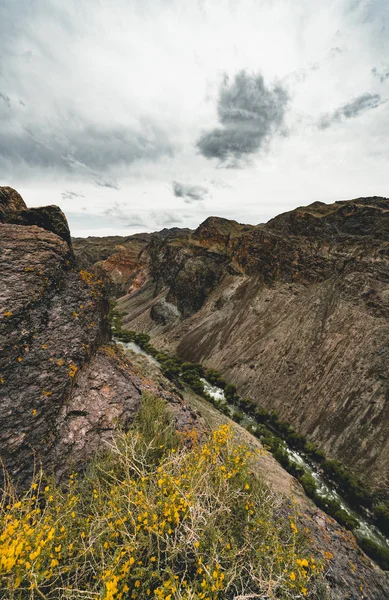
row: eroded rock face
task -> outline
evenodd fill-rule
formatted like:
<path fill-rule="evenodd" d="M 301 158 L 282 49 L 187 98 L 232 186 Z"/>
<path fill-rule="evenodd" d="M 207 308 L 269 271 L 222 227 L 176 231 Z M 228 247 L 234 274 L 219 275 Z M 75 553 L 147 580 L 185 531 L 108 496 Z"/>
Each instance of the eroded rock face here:
<path fill-rule="evenodd" d="M 34 226 L 2 224 L 0 228 L 0 376 L 1 413 L 0 418 L 0 445 L 2 458 L 7 469 L 21 481 L 28 479 L 33 468 L 33 454 L 39 455 L 46 467 L 51 465 L 53 450 L 57 440 L 57 421 L 59 409 L 71 394 L 77 372 L 89 359 L 99 345 L 109 339 L 109 328 L 106 317 L 107 301 L 96 278 L 86 273 L 81 274 L 72 267 L 72 253 L 67 243 L 55 234 Z"/>
<path fill-rule="evenodd" d="M 112 344 L 101 347 L 76 377 L 69 401 L 63 404 L 59 412 L 57 422 L 57 444 L 54 451 L 55 474 L 59 480 L 73 470 L 82 469 L 88 459 L 104 448 L 104 444 L 109 443 L 117 427 L 125 430 L 131 425 L 140 407 L 142 391 L 147 391 L 165 399 L 173 417 L 176 428 L 180 431 L 190 430 L 196 427 L 200 434 L 205 432 L 205 425 L 199 415 L 193 411 L 173 392 L 162 388 L 150 378 L 144 376 L 119 346 Z"/>
<path fill-rule="evenodd" d="M 96 273 L 104 282 L 111 297 L 117 297 L 134 292 L 145 284 L 148 278 L 148 254 L 143 250 L 155 239 L 160 240 L 187 237 L 191 230 L 174 228 L 166 229 L 153 233 L 140 233 L 125 237 L 120 236 L 77 238 L 72 239 L 74 251 L 79 265 Z"/>
<path fill-rule="evenodd" d="M 152 305 L 150 314 L 151 318 L 157 323 L 164 325 L 177 321 L 182 316 L 178 309 L 174 304 L 167 302 L 164 298 Z"/>
<path fill-rule="evenodd" d="M 0 223 L 0 456 L 10 477 L 22 487 L 28 484 L 34 471 L 42 465 L 46 473 L 52 471 L 59 480 L 73 469 L 82 469 L 88 459 L 108 441 L 117 427 L 128 428 L 139 408 L 142 390 L 149 390 L 167 399 L 178 428 L 197 426 L 200 420 L 174 393 L 165 391 L 142 376 L 125 356 L 112 346 L 107 346 L 111 336 L 107 317 L 108 300 L 101 280 L 90 272 L 76 268 L 72 249 L 67 239 L 50 231 L 46 220 L 39 228 L 26 218 L 23 200 L 14 190 L 2 188 L 1 195 L 4 223 Z M 60 229 L 62 214 L 56 207 L 32 209 L 34 215 L 59 216 L 56 229 Z M 13 224 L 15 220 L 24 224 Z"/>
<path fill-rule="evenodd" d="M 227 379 L 237 384 L 241 392 L 250 396 L 268 409 L 273 410 L 325 450 L 329 456 L 339 458 L 389 496 L 389 380 L 387 375 L 389 371 L 389 199 L 374 197 L 332 204 L 314 203 L 273 219 L 269 224 L 254 227 L 240 226 L 213 218 L 206 220 L 193 235 L 178 243 L 160 242 L 158 247 L 151 247 L 151 272 L 158 295 L 154 301 L 160 303 L 164 298 L 180 307 L 180 302 L 187 302 L 181 321 L 163 324 L 152 319 L 153 304 L 150 298 L 150 283 L 134 295 L 123 297 L 119 302 L 119 309 L 127 314 L 124 320 L 126 328 L 150 332 L 154 344 L 178 353 L 184 359 L 202 362 L 221 371 Z M 216 275 L 210 284 L 207 269 L 196 269 L 198 277 L 189 277 L 193 264 L 211 265 Z"/>

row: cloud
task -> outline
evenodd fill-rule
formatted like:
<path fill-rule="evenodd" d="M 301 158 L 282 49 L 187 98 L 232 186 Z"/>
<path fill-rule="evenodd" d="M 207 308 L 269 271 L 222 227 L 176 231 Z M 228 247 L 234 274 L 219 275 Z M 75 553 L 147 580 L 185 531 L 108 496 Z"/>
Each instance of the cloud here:
<path fill-rule="evenodd" d="M 199 201 L 204 200 L 208 193 L 208 189 L 204 187 L 200 186 L 184 184 L 173 180 L 173 192 L 176 197 L 183 198 L 186 203 L 190 203 L 194 201 Z"/>
<path fill-rule="evenodd" d="M 41 124 L 39 119 L 31 122 L 25 121 L 23 114 L 19 114 L 19 118 L 14 121 L 5 115 L 2 121 L 0 112 L 0 122 L 2 126 L 0 141 L 0 165 L 5 165 L 9 160 L 21 170 L 24 165 L 30 168 L 51 169 L 58 173 L 75 173 L 82 179 L 91 180 L 98 186 L 118 188 L 118 182 L 108 174 L 116 168 L 125 168 L 138 161 L 145 160 L 156 161 L 163 156 L 172 155 L 174 150 L 165 133 L 151 123 L 145 123 L 145 130 L 139 132 L 126 127 L 113 127 L 85 122 L 79 117 L 66 121 L 54 120 Z M 8 97 L 1 95 L 5 102 Z"/>
<path fill-rule="evenodd" d="M 158 226 L 164 227 L 168 227 L 176 225 L 182 223 L 182 218 L 173 212 L 165 211 L 151 211 L 150 216 Z"/>
<path fill-rule="evenodd" d="M 201 154 L 207 158 L 216 158 L 223 162 L 231 159 L 238 159 L 254 153 L 261 149 L 270 138 L 282 125 L 288 100 L 286 89 L 280 85 L 267 87 L 262 75 L 254 75 L 242 70 L 235 77 L 232 82 L 226 76 L 220 88 L 217 108 L 219 121 L 222 126 L 203 134 L 197 142 L 197 146 Z"/>
<path fill-rule="evenodd" d="M 153 76 L 148 73 L 144 81 L 131 79 L 135 58 L 126 59 L 131 47 L 131 40 L 122 51 L 112 42 L 108 27 L 103 27 L 103 22 L 110 18 L 120 18 L 120 9 L 96 8 L 87 2 L 68 1 L 65 5 L 53 0 L 17 0 L 0 5 L 0 175 L 7 177 L 39 179 L 46 174 L 51 178 L 63 175 L 82 181 L 92 181 L 97 186 L 119 188 L 118 178 L 127 174 L 128 168 L 137 163 L 155 163 L 164 157 L 174 155 L 175 146 L 171 140 L 172 127 L 161 119 L 151 104 L 138 99 Z M 131 7 L 126 8 L 124 0 L 119 0 L 124 17 L 131 15 Z M 82 24 L 86 19 L 89 25 L 87 32 Z"/>
<path fill-rule="evenodd" d="M 147 223 L 143 217 L 137 213 L 132 213 L 126 209 L 126 204 L 122 202 L 122 207 L 117 200 L 115 201 L 112 206 L 104 211 L 104 216 L 117 222 L 123 227 L 127 228 L 132 227 L 143 227 L 147 228 Z"/>
<path fill-rule="evenodd" d="M 348 119 L 355 118 L 367 111 L 376 108 L 385 102 L 381 98 L 380 94 L 374 94 L 366 93 L 359 96 L 350 102 L 335 110 L 335 111 L 324 116 L 319 121 L 317 126 L 321 129 L 327 129 L 336 123 L 338 123 Z"/>
<path fill-rule="evenodd" d="M 9 107 L 7 108 L 11 108 L 11 102 L 9 96 L 6 95 L 0 92 L 0 99 Z"/>
<path fill-rule="evenodd" d="M 77 173 L 78 176 L 83 175 L 91 181 L 95 186 L 100 187 L 105 187 L 117 190 L 121 189 L 115 179 L 106 177 L 101 175 L 80 161 L 76 160 L 73 156 L 69 155 L 67 156 L 61 156 L 62 160 L 70 167 L 73 172 Z"/>
<path fill-rule="evenodd" d="M 65 190 L 65 191 L 61 193 L 62 200 L 64 201 L 69 200 L 73 200 L 78 198 L 82 198 L 86 197 L 82 194 L 69 190 Z"/>
<path fill-rule="evenodd" d="M 380 82 L 382 83 L 389 78 L 389 67 L 387 66 L 386 66 L 383 71 L 379 71 L 376 67 L 372 68 L 372 73 L 375 77 L 379 78 Z"/>

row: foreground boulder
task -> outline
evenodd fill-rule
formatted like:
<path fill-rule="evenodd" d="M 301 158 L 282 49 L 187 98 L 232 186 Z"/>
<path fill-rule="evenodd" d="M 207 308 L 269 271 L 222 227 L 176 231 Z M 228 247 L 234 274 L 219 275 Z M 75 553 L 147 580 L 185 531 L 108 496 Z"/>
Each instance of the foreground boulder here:
<path fill-rule="evenodd" d="M 45 230 L 53 232 L 67 242 L 70 247 L 71 242 L 70 232 L 66 217 L 59 207 L 54 205 L 34 208 L 28 208 L 20 195 L 13 189 L 9 187 L 0 187 L 0 223 L 10 223 L 24 225 L 35 225 Z"/>
<path fill-rule="evenodd" d="M 142 389 L 150 389 L 132 369 L 130 364 L 108 347 L 104 353 L 98 349 L 110 342 L 111 334 L 107 316 L 109 306 L 101 280 L 89 272 L 76 268 L 72 250 L 58 206 L 32 210 L 32 214 L 48 215 L 48 220 L 38 226 L 25 217 L 29 212 L 19 194 L 10 188 L 0 188 L 1 208 L 0 245 L 0 454 L 2 462 L 9 475 L 22 486 L 27 484 L 35 470 L 42 464 L 46 471 L 52 471 L 59 477 L 84 464 L 118 426 L 125 428 L 131 423 L 139 407 Z M 169 400 L 185 413 L 185 408 L 175 395 L 170 393 Z M 56 233 L 50 230 L 54 222 Z"/>

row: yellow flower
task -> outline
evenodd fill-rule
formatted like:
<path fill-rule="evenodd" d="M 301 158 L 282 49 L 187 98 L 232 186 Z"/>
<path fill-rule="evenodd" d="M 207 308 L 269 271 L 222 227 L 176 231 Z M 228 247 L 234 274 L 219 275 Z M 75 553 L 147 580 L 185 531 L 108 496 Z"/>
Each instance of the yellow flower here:
<path fill-rule="evenodd" d="M 290 574 L 290 578 L 293 582 L 296 578 L 295 573 L 293 572 L 291 572 Z"/>
<path fill-rule="evenodd" d="M 299 566 L 304 567 L 308 567 L 308 563 L 307 559 L 299 559 L 296 561 Z"/>
<path fill-rule="evenodd" d="M 291 530 L 292 528 L 293 533 L 298 533 L 298 529 L 293 521 L 291 521 L 290 524 Z"/>

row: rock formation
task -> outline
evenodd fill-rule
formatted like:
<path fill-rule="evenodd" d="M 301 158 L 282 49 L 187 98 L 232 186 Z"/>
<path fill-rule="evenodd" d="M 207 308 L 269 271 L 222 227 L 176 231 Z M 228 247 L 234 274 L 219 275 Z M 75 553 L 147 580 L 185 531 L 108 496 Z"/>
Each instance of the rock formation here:
<path fill-rule="evenodd" d="M 94 274 L 76 267 L 66 219 L 58 207 L 28 209 L 19 194 L 10 188 L 0 188 L 0 400 L 0 449 L 2 461 L 10 476 L 24 486 L 41 463 L 46 470 L 54 470 L 58 477 L 81 464 L 97 450 L 118 424 L 125 427 L 131 422 L 139 406 L 141 390 L 151 388 L 131 368 L 131 364 L 110 347 L 110 327 L 107 319 L 108 303 L 101 280 Z M 177 396 L 170 394 L 169 398 L 172 404 L 186 410 Z"/>

